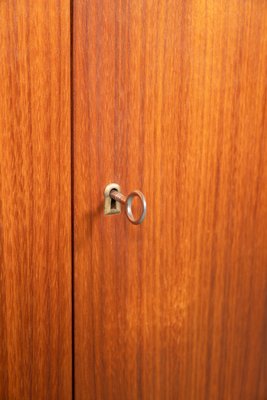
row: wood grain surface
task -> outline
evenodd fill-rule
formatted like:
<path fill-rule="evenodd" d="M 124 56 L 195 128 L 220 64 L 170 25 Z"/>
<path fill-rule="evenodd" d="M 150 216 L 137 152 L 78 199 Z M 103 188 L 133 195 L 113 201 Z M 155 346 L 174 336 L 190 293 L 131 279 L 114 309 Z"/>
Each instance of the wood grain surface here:
<path fill-rule="evenodd" d="M 70 399 L 72 390 L 71 363 L 71 202 L 70 158 L 70 23 L 69 0 L 58 1 L 26 0 L 14 1 L 0 0 L 0 214 L 0 399 L 8 400 Z"/>
<path fill-rule="evenodd" d="M 230 1 L 124 0 L 81 0 L 74 3 L 74 133 L 75 275 L 75 377 L 76 399 L 193 399 L 259 400 L 267 398 L 267 307 L 267 115 L 266 111 L 267 31 L 267 2 L 262 0 Z M 132 226 L 124 215 L 108 217 L 103 216 L 103 189 L 108 182 L 118 182 L 126 194 L 133 189 L 141 189 L 147 197 L 148 215 L 142 226 Z"/>

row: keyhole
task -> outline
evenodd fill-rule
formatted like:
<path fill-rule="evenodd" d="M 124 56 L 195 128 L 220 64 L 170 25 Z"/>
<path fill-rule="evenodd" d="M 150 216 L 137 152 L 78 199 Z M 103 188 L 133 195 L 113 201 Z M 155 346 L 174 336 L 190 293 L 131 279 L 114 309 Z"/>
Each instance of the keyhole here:
<path fill-rule="evenodd" d="M 112 199 L 110 195 L 111 191 L 115 190 L 116 192 L 120 192 L 120 187 L 118 184 L 114 183 L 111 183 L 107 185 L 104 191 L 104 214 L 107 215 L 112 215 L 119 214 L 121 211 L 121 206 L 120 202 L 116 201 L 117 200 Z"/>
<path fill-rule="evenodd" d="M 111 209 L 116 209 L 117 208 L 116 205 L 116 200 L 115 200 L 111 198 Z"/>
<path fill-rule="evenodd" d="M 111 198 L 110 207 L 111 210 L 117 210 L 117 201 L 115 199 Z M 113 191 L 114 189 L 117 193 L 119 191 L 115 188 L 112 188 Z"/>

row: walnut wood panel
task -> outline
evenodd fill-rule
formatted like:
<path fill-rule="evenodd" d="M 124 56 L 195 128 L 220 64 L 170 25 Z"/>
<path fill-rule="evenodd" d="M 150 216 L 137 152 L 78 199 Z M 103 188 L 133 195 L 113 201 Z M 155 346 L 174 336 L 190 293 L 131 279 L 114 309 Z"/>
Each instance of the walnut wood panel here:
<path fill-rule="evenodd" d="M 0 292 L 0 399 L 71 399 L 71 270 L 70 159 L 70 26 L 69 0 L 58 1 L 26 0 L 14 1 L 0 0 L 0 74 L 1 78 L 0 93 Z"/>
<path fill-rule="evenodd" d="M 267 123 L 266 119 L 267 57 L 267 3 L 262 0 L 230 1 L 178 0 L 78 0 L 74 4 L 74 133 L 75 275 L 75 387 L 76 399 L 180 399 L 205 400 L 209 399 L 246 400 L 267 399 L 267 316 Z M 108 182 L 118 182 L 126 194 L 133 189 L 141 189 L 147 197 L 148 215 L 142 226 L 132 226 L 124 215 L 103 217 L 103 189 Z"/>

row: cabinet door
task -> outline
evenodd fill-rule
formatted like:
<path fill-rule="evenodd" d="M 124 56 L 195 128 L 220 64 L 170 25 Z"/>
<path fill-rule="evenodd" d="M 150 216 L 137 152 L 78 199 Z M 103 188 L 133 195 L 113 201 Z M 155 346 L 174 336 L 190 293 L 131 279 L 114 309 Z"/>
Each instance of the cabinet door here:
<path fill-rule="evenodd" d="M 263 0 L 202 1 L 196 0 L 79 0 L 74 2 L 73 26 L 74 30 L 74 181 L 75 359 L 75 399 L 161 399 L 208 399 L 247 400 L 267 398 L 266 360 L 267 202 L 267 138 L 266 81 L 267 59 L 267 3 Z M 117 182 L 126 194 L 135 189 L 141 189 L 147 198 L 147 216 L 142 225 L 131 225 L 125 215 L 103 216 L 103 190 L 109 182 Z"/>
<path fill-rule="evenodd" d="M 69 0 L 54 1 L 30 0 L 11 1 L 1 0 L 0 5 L 0 162 L 0 398 L 4 400 L 55 399 L 71 399 L 71 271 L 70 126 L 70 25 Z"/>

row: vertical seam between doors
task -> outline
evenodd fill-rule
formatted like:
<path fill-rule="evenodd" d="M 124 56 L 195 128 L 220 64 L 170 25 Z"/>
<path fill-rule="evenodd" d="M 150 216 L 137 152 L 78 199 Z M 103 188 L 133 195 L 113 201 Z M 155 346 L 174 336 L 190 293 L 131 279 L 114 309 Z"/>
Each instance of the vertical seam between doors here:
<path fill-rule="evenodd" d="M 75 292 L 74 288 L 75 284 L 75 275 L 74 271 L 75 261 L 75 253 L 74 220 L 74 208 L 75 210 L 74 201 L 74 137 L 74 64 L 74 53 L 73 49 L 74 43 L 73 19 L 74 11 L 74 0 L 70 0 L 70 119 L 71 133 L 70 131 L 71 138 L 70 142 L 71 146 L 71 208 L 71 307 L 72 311 L 71 324 L 72 346 L 72 399 L 75 400 Z"/>

